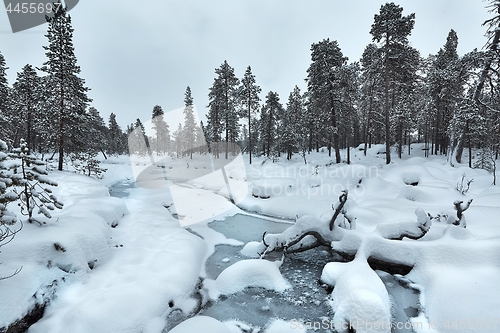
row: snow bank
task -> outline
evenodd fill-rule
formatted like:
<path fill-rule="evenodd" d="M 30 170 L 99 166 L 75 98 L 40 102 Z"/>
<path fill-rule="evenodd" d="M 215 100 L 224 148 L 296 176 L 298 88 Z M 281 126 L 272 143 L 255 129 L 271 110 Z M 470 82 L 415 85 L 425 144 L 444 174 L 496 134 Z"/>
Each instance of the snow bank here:
<path fill-rule="evenodd" d="M 50 301 L 55 291 L 64 286 L 64 282 L 84 281 L 91 271 L 105 265 L 113 254 L 109 243 L 111 231 L 110 225 L 121 219 L 127 210 L 122 201 L 110 197 L 107 189 L 96 180 L 80 175 L 68 175 L 61 172 L 54 175 L 60 185 L 53 190 L 65 205 L 63 210 L 54 212 L 53 217 L 42 226 L 26 223 L 13 242 L 2 248 L 0 271 L 0 276 L 8 276 L 16 269 L 22 267 L 21 273 L 0 283 L 0 293 L 2 297 L 0 304 L 0 327 L 7 326 L 23 316 L 35 305 Z"/>

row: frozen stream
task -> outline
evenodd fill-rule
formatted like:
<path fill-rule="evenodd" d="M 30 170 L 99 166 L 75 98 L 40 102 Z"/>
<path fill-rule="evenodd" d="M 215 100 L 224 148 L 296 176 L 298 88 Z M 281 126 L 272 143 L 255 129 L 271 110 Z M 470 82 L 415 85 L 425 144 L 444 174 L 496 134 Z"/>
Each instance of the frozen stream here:
<path fill-rule="evenodd" d="M 285 278 L 292 284 L 292 288 L 281 294 L 273 292 L 260 288 L 248 288 L 244 291 L 227 297 L 206 306 L 200 313 L 224 321 L 234 319 L 242 321 L 253 326 L 264 327 L 274 319 L 278 318 L 287 321 L 295 319 L 306 323 L 322 322 L 322 320 L 330 321 L 333 316 L 332 311 L 327 301 L 331 291 L 319 282 L 322 270 L 325 264 L 330 261 L 342 259 L 335 254 L 330 252 L 325 248 L 317 248 L 303 253 L 288 255 L 280 270 Z M 227 237 L 236 239 L 245 243 L 260 240 L 263 232 L 267 230 L 271 233 L 281 232 L 287 228 L 289 224 L 273 222 L 265 219 L 242 215 L 236 215 L 221 221 L 213 221 L 209 226 Z M 405 286 L 390 274 L 378 271 L 394 303 L 394 322 L 403 323 L 407 322 L 409 317 L 418 316 L 418 292 Z M 240 254 L 241 246 L 218 245 L 214 254 L 208 260 L 206 264 L 207 272 L 210 278 L 215 279 L 222 270 L 240 260 L 246 258 Z M 413 332 L 413 330 L 401 329 L 392 332 Z M 267 256 L 267 260 L 279 260 L 280 258 Z M 321 329 L 314 332 L 331 332 Z"/>
<path fill-rule="evenodd" d="M 199 314 L 210 316 L 221 321 L 236 320 L 257 327 L 264 328 L 275 319 L 281 319 L 288 322 L 294 319 L 306 323 L 329 321 L 333 316 L 328 300 L 331 291 L 319 282 L 322 270 L 325 264 L 330 261 L 341 260 L 336 254 L 330 252 L 325 248 L 317 248 L 303 253 L 288 255 L 280 269 L 283 275 L 293 287 L 281 294 L 260 288 L 248 288 L 241 292 L 228 296 L 223 296 L 217 301 L 208 303 L 200 310 Z M 250 241 L 259 241 L 264 231 L 271 233 L 277 233 L 286 229 L 291 224 L 274 222 L 267 219 L 239 214 L 221 221 L 215 221 L 209 224 L 210 227 L 226 236 L 246 243 Z M 418 315 L 418 292 L 406 286 L 391 275 L 384 272 L 377 271 L 384 283 L 393 302 L 393 322 L 404 323 Z M 217 245 L 214 254 L 206 261 L 206 270 L 209 278 L 214 279 L 226 268 L 238 261 L 246 259 L 240 252 L 243 246 Z M 127 189 L 135 186 L 127 181 L 114 186 L 109 190 L 112 196 L 123 198 L 128 196 Z M 280 255 L 267 256 L 267 260 L 280 260 Z M 413 332 L 413 330 L 403 329 L 392 332 Z M 332 331 L 319 329 L 313 332 L 330 332 Z"/>

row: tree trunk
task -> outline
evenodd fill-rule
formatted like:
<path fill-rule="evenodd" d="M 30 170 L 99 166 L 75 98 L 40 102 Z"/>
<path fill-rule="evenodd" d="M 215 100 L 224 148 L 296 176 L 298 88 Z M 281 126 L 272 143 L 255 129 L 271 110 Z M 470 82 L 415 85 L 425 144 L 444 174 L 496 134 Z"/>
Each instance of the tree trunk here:
<path fill-rule="evenodd" d="M 384 89 L 385 99 L 384 109 L 385 121 L 385 137 L 386 145 L 385 143 L 386 159 L 386 164 L 390 164 L 391 160 L 390 151 L 390 116 L 389 111 L 390 113 L 389 102 L 389 52 L 388 54 L 389 48 L 389 36 L 386 36 L 386 41 L 385 64 L 385 85 Z"/>
<path fill-rule="evenodd" d="M 252 164 L 252 145 L 251 126 L 251 112 L 250 101 L 248 104 L 248 138 L 249 138 L 248 142 L 249 152 L 249 163 Z M 250 98 L 250 93 L 249 91 L 249 97 L 247 98 Z"/>
<path fill-rule="evenodd" d="M 411 133 L 409 130 L 408 135 L 408 154 L 410 157 L 411 153 Z"/>

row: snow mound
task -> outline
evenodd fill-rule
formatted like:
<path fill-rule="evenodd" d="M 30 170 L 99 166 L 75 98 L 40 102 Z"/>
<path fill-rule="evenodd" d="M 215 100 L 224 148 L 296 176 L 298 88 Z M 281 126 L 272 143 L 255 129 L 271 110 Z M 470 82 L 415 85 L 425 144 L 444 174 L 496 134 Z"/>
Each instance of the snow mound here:
<path fill-rule="evenodd" d="M 290 285 L 282 276 L 279 269 L 281 262 L 273 262 L 262 259 L 246 259 L 238 262 L 230 266 L 220 273 L 220 274 L 214 283 L 221 294 L 229 294 L 236 293 L 243 290 L 248 287 L 260 287 L 278 292 L 282 292 L 290 287 Z"/>
<path fill-rule="evenodd" d="M 201 329 L 205 333 L 234 333 L 228 327 L 219 321 L 211 317 L 205 316 L 198 316 L 189 319 L 181 323 L 172 329 L 169 333 L 185 333 L 200 332 Z"/>
<path fill-rule="evenodd" d="M 259 258 L 261 254 L 265 251 L 266 247 L 262 242 L 259 242 L 254 241 L 247 243 L 240 252 L 245 256 L 247 257 L 254 258 Z"/>
<path fill-rule="evenodd" d="M 330 285 L 335 286 L 331 296 L 332 299 L 330 303 L 335 314 L 333 320 L 339 332 L 348 333 L 347 326 L 342 324 L 351 322 L 357 333 L 390 332 L 391 314 L 391 303 L 386 288 L 376 273 L 372 270 L 364 259 L 360 258 L 348 263 L 343 263 L 333 262 L 326 265 L 323 270 L 321 280 Z"/>
<path fill-rule="evenodd" d="M 124 201 L 118 198 L 112 197 L 102 197 L 100 198 L 89 198 L 81 199 L 77 201 L 78 205 L 73 205 L 66 210 L 66 213 L 76 214 L 88 212 L 88 207 L 92 207 L 92 213 L 99 216 L 104 219 L 107 224 L 114 227 L 117 226 L 119 220 L 124 216 L 128 214 L 128 210 Z"/>

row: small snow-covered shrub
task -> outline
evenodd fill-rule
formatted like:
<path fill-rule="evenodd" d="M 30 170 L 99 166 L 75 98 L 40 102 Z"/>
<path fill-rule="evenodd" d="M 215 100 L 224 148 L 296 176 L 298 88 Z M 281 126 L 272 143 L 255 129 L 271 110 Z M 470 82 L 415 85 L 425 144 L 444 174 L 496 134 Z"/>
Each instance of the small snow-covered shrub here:
<path fill-rule="evenodd" d="M 462 176 L 461 180 L 458 181 L 456 186 L 456 190 L 462 194 L 465 195 L 469 191 L 471 183 L 475 180 L 473 179 L 469 179 L 467 178 L 465 172 Z"/>
<path fill-rule="evenodd" d="M 13 189 L 19 200 L 19 204 L 21 208 L 21 214 L 28 216 L 29 223 L 36 222 L 43 224 L 35 218 L 35 209 L 38 209 L 37 213 L 43 215 L 47 218 L 52 218 L 49 210 L 62 209 L 63 205 L 52 193 L 52 190 L 47 186 L 57 186 L 58 184 L 47 177 L 48 173 L 45 167 L 45 162 L 38 159 L 33 155 L 31 155 L 24 139 L 21 139 L 19 148 L 14 149 L 10 156 L 14 159 L 19 159 L 19 167 L 16 168 L 16 175 L 19 180 L 20 189 Z"/>
<path fill-rule="evenodd" d="M 98 179 L 102 179 L 103 173 L 108 170 L 100 167 L 100 161 L 95 158 L 97 156 L 97 152 L 86 152 L 88 153 L 71 154 L 71 158 L 72 164 L 76 172 L 86 175 L 90 177 L 92 176 Z"/>

